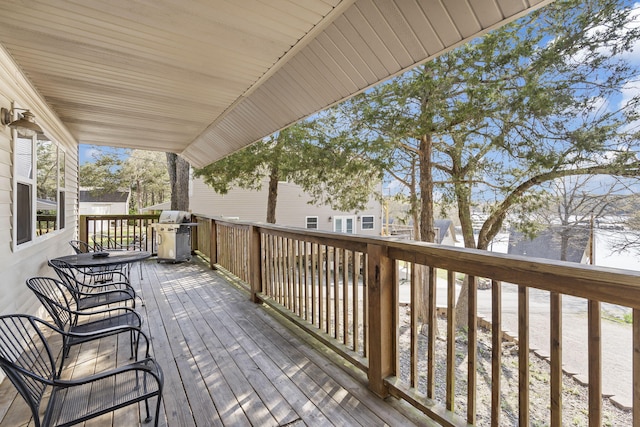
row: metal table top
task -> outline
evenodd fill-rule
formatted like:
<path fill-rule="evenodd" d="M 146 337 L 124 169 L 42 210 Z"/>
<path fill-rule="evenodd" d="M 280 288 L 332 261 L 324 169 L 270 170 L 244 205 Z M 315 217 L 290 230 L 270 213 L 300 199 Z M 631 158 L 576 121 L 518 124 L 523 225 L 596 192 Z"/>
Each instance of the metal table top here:
<path fill-rule="evenodd" d="M 113 251 L 103 252 L 109 254 L 106 256 L 96 256 L 97 252 L 93 252 L 69 255 L 56 258 L 76 267 L 88 267 L 107 266 L 132 263 L 140 261 L 151 257 L 151 252 L 145 251 L 126 251 Z"/>

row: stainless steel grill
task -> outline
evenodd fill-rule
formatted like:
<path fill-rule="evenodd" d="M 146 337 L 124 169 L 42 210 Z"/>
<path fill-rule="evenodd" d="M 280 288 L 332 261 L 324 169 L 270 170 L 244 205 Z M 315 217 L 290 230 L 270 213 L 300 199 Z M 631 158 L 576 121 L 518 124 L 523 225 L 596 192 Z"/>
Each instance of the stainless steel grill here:
<path fill-rule="evenodd" d="M 190 260 L 191 256 L 191 227 L 198 224 L 190 222 L 191 214 L 185 211 L 174 211 L 168 210 L 161 213 L 158 223 L 154 224 L 156 232 L 158 245 L 158 252 L 157 257 L 158 261 L 168 261 L 177 262 Z"/>

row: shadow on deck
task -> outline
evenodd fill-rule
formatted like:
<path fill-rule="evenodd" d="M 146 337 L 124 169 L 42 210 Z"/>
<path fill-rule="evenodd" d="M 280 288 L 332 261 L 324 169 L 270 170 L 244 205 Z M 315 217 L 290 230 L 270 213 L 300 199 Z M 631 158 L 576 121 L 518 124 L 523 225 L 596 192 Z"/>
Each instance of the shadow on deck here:
<path fill-rule="evenodd" d="M 173 426 L 381 426 L 431 425 L 431 421 L 407 404 L 392 398 L 381 400 L 366 388 L 366 379 L 361 372 L 351 368 L 321 345 L 265 307 L 250 302 L 247 294 L 197 260 L 179 264 L 156 263 L 153 259 L 143 263 L 144 279 L 140 282 L 138 274 L 132 274 L 132 280 L 146 302 L 139 310 L 145 319 L 145 328 L 152 341 L 152 353 L 164 370 L 165 386 L 160 425 Z M 84 375 L 111 367 L 128 358 L 128 345 L 123 341 L 118 345 L 116 338 L 79 346 L 72 351 L 64 375 Z M 30 415 L 26 406 L 8 380 L 0 384 L 0 427 L 29 425 Z M 100 418 L 90 425 L 141 425 L 141 408 L 134 406 Z"/>

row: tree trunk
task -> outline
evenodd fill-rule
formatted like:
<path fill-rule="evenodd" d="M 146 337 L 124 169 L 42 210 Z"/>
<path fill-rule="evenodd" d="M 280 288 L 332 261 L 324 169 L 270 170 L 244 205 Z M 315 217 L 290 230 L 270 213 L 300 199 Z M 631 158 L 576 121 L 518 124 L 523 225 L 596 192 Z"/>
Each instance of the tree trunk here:
<path fill-rule="evenodd" d="M 189 174 L 190 166 L 188 162 L 174 153 L 166 153 L 167 159 L 168 170 L 171 186 L 171 209 L 174 210 L 189 211 Z"/>
<path fill-rule="evenodd" d="M 435 242 L 434 218 L 433 207 L 433 189 L 434 187 L 432 173 L 432 163 L 431 159 L 432 153 L 432 142 L 431 135 L 422 135 L 420 142 L 420 161 L 419 165 L 420 171 L 420 189 L 421 199 L 420 222 L 420 241 Z"/>
<path fill-rule="evenodd" d="M 136 189 L 137 187 L 136 196 L 136 202 L 137 204 L 136 209 L 136 213 L 140 214 L 142 207 L 142 197 L 143 195 L 141 190 L 142 186 L 142 185 L 139 179 L 137 180 L 136 181 Z"/>
<path fill-rule="evenodd" d="M 458 209 L 458 214 L 463 235 L 464 246 L 467 248 L 474 248 L 476 244 L 473 231 L 473 225 L 471 215 L 471 204 L 466 186 L 459 184 L 455 184 L 455 191 Z M 459 296 L 456 303 L 456 325 L 457 329 L 462 329 L 468 325 L 468 299 L 469 295 L 468 276 L 465 276 Z"/>
<path fill-rule="evenodd" d="M 267 210 L 266 223 L 276 224 L 276 208 L 278 191 L 279 174 L 277 168 L 271 171 L 269 178 L 268 191 Z"/>
<path fill-rule="evenodd" d="M 433 203 L 433 194 L 432 161 L 432 142 L 431 135 L 423 135 L 420 140 L 419 163 L 420 178 L 419 183 L 420 193 L 421 199 L 419 229 L 419 241 L 434 242 L 435 238 Z M 416 271 L 417 298 L 416 305 L 418 309 L 418 317 L 422 322 L 422 333 L 426 333 L 426 327 L 431 320 L 429 317 L 429 291 L 428 287 L 429 279 L 429 269 L 425 266 L 419 265 L 415 265 Z M 438 334 L 437 325 L 433 326 Z"/>

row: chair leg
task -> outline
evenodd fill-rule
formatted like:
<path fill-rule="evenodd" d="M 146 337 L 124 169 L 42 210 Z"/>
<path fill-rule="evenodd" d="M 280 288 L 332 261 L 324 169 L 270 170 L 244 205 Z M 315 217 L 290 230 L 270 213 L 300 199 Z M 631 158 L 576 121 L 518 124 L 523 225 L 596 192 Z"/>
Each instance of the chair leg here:
<path fill-rule="evenodd" d="M 148 399 L 145 399 L 145 407 L 147 416 L 144 421 L 146 423 L 151 421 L 152 419 L 151 414 L 150 416 L 150 411 Z"/>
<path fill-rule="evenodd" d="M 130 360 L 134 360 L 134 347 L 135 349 L 135 356 L 137 356 L 137 345 L 138 344 L 134 345 L 134 332 L 132 329 L 130 332 L 130 347 L 131 355 Z"/>

